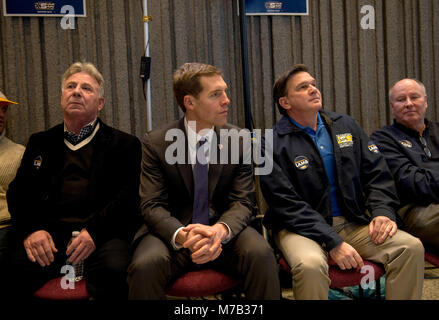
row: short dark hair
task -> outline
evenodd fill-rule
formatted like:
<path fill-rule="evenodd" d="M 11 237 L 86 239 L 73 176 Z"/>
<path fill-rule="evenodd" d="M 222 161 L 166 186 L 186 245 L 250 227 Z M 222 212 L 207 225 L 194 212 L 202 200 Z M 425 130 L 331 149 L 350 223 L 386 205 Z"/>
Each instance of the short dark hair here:
<path fill-rule="evenodd" d="M 194 63 L 186 63 L 181 66 L 174 72 L 173 79 L 173 86 L 174 94 L 178 104 L 184 113 L 186 110 L 184 103 L 184 96 L 189 95 L 196 97 L 200 94 L 203 88 L 199 79 L 203 76 L 213 76 L 217 75 L 222 76 L 222 71 L 218 68 L 214 66 L 202 63 L 192 62 Z"/>
<path fill-rule="evenodd" d="M 279 104 L 279 99 L 287 95 L 287 84 L 290 78 L 294 75 L 300 72 L 308 72 L 308 69 L 306 65 L 302 64 L 296 64 L 290 69 L 286 71 L 280 76 L 278 78 L 275 82 L 273 88 L 273 97 L 274 101 L 277 106 L 279 111 L 282 115 L 286 115 L 287 113 L 285 109 Z"/>

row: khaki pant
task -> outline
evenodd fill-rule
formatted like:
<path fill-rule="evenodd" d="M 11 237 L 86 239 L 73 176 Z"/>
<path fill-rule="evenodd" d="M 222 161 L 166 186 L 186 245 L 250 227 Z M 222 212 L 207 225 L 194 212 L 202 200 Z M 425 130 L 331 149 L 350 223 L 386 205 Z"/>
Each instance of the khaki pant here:
<path fill-rule="evenodd" d="M 407 232 L 419 238 L 426 247 L 431 247 L 434 251 L 439 252 L 439 204 L 434 203 L 427 206 L 422 206 L 408 205 L 400 209 L 398 213 L 401 217 L 404 223 L 402 229 Z"/>
<path fill-rule="evenodd" d="M 335 217 L 333 227 L 346 242 L 356 249 L 362 258 L 383 264 L 386 271 L 386 299 L 421 299 L 424 274 L 424 248 L 419 239 L 399 229 L 392 238 L 388 238 L 383 244 L 377 245 L 369 238 L 369 225 L 361 225 L 349 222 L 343 217 Z M 288 231 L 284 229 L 274 236 L 276 244 L 281 251 L 290 266 L 293 279 L 293 291 L 296 299 L 301 300 L 328 299 L 330 280 L 328 275 L 327 252 L 317 243 L 310 239 Z"/>

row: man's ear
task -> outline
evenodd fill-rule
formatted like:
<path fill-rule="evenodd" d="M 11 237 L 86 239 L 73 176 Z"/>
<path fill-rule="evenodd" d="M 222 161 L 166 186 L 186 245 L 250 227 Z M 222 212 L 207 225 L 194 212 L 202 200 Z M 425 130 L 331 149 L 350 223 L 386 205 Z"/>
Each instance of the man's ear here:
<path fill-rule="evenodd" d="M 285 110 L 289 110 L 291 107 L 289 103 L 287 98 L 285 97 L 281 97 L 280 99 L 279 97 L 279 102 L 280 106 L 284 108 Z"/>
<path fill-rule="evenodd" d="M 187 96 L 184 96 L 184 100 L 183 100 L 185 108 L 187 109 L 185 110 L 190 110 L 192 111 L 194 109 L 193 96 L 189 95 L 185 95 Z"/>
<path fill-rule="evenodd" d="M 104 106 L 105 102 L 105 98 L 103 97 L 99 98 L 99 100 L 98 111 L 102 110 L 102 109 Z"/>

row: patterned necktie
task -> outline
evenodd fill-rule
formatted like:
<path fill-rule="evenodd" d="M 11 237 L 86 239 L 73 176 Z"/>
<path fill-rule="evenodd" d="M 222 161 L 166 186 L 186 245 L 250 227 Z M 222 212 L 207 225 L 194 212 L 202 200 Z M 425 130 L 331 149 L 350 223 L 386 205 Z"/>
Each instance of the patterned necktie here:
<path fill-rule="evenodd" d="M 95 127 L 91 124 L 90 124 L 83 127 L 80 132 L 77 136 L 74 132 L 68 131 L 64 131 L 64 138 L 73 145 L 76 145 L 87 138 L 87 137 L 91 135 Z"/>
<path fill-rule="evenodd" d="M 206 140 L 202 138 L 197 145 L 197 149 L 196 162 L 194 168 L 195 177 L 193 210 L 192 223 L 198 223 L 202 224 L 209 225 L 209 209 L 208 178 L 208 166 L 206 156 L 207 149 L 205 144 Z"/>

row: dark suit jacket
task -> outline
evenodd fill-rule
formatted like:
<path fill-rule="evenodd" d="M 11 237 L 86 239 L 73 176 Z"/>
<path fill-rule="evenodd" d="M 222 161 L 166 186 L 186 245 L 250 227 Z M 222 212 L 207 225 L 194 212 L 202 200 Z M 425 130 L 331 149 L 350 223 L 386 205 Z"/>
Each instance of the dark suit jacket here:
<path fill-rule="evenodd" d="M 145 135 L 142 142 L 142 170 L 140 186 L 141 211 L 145 224 L 139 230 L 135 237 L 134 242 L 149 231 L 163 240 L 166 244 L 170 245 L 173 235 L 177 229 L 191 223 L 193 204 L 193 180 L 192 165 L 187 160 L 182 163 L 169 164 L 166 158 L 166 150 L 172 150 L 177 137 L 170 141 L 165 140 L 166 134 L 173 129 L 178 129 L 184 150 L 184 158 L 188 159 L 188 151 L 187 136 L 184 124 L 184 117 L 162 128 Z M 240 148 L 239 164 L 231 164 L 231 143 L 229 143 L 228 164 L 221 164 L 219 160 L 221 147 L 219 129 L 233 129 L 240 130 L 236 126 L 226 125 L 220 128 L 214 127 L 217 138 L 217 144 L 212 143 L 212 147 L 216 147 L 218 159 L 217 164 L 210 162 L 209 167 L 209 204 L 212 217 L 210 221 L 211 226 L 217 222 L 225 222 L 230 228 L 234 237 L 249 224 L 256 209 L 254 181 L 251 164 L 243 164 L 242 157 L 242 148 Z"/>
<path fill-rule="evenodd" d="M 108 239 L 118 237 L 131 240 L 134 232 L 138 227 L 135 223 L 138 218 L 138 209 L 139 201 L 138 192 L 140 172 L 141 148 L 138 138 L 105 125 L 99 118 L 100 128 L 90 143 L 94 143 L 94 149 L 89 187 L 91 203 L 90 214 L 84 226 L 97 244 Z M 19 170 L 16 177 L 10 185 L 7 195 L 9 209 L 14 223 L 18 230 L 20 237 L 24 237 L 38 230 L 53 230 L 57 212 L 54 212 L 54 205 L 58 199 L 54 198 L 61 182 L 65 147 L 62 123 L 48 130 L 34 134 L 29 139 Z"/>

